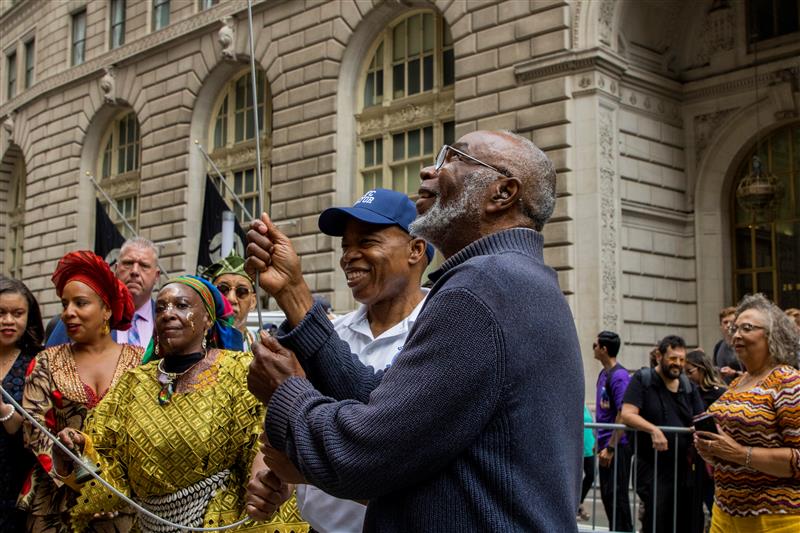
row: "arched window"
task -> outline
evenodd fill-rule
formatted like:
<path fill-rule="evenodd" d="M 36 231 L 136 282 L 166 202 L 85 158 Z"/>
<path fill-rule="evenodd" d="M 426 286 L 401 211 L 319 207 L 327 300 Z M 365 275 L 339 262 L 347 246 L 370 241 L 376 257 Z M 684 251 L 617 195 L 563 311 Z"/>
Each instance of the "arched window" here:
<path fill-rule="evenodd" d="M 440 146 L 454 141 L 454 58 L 450 31 L 439 14 L 429 10 L 420 10 L 402 16 L 387 27 L 373 44 L 362 72 L 362 84 L 357 119 L 360 151 L 359 158 L 360 178 L 357 190 L 358 195 L 375 187 L 391 188 L 415 197 L 420 183 L 419 174 L 422 167 L 431 164 Z"/>
<path fill-rule="evenodd" d="M 129 110 L 119 113 L 114 119 L 102 138 L 101 144 L 103 148 L 96 173 L 99 184 L 112 200 L 116 209 L 110 207 L 105 197 L 98 192 L 98 197 L 121 234 L 127 238 L 133 237 L 128 225 L 134 230 L 138 230 L 138 201 L 140 185 L 141 151 L 139 125 L 135 113 Z"/>
<path fill-rule="evenodd" d="M 228 83 L 218 96 L 211 122 L 212 126 L 208 143 L 211 148 L 210 156 L 223 175 L 227 184 L 253 216 L 257 216 L 258 192 L 256 175 L 255 128 L 253 113 L 252 78 L 249 69 L 241 72 Z M 261 132 L 262 184 L 267 209 L 269 205 L 268 193 L 269 189 L 269 134 L 271 130 L 268 91 L 265 73 L 259 69 L 256 74 L 256 84 L 259 128 Z M 249 222 L 241 207 L 232 200 L 233 194 L 222 184 L 210 164 L 207 172 L 215 182 L 242 225 Z"/>
<path fill-rule="evenodd" d="M 10 277 L 22 280 L 22 273 L 23 257 L 25 200 L 26 196 L 26 176 L 24 160 L 21 153 L 15 159 L 11 172 L 10 189 L 7 201 L 8 211 L 5 253 L 5 273 Z"/>
<path fill-rule="evenodd" d="M 756 213 L 743 209 L 735 200 L 735 186 L 732 200 L 734 216 L 733 255 L 734 289 L 736 301 L 747 293 L 762 292 L 782 307 L 800 307 L 800 123 L 776 131 L 760 142 L 758 152 L 766 168 L 780 180 L 781 190 L 776 205 L 764 212 Z M 752 157 L 756 152 L 755 148 L 748 153 L 736 175 L 736 183 L 746 176 L 751 166 Z"/>

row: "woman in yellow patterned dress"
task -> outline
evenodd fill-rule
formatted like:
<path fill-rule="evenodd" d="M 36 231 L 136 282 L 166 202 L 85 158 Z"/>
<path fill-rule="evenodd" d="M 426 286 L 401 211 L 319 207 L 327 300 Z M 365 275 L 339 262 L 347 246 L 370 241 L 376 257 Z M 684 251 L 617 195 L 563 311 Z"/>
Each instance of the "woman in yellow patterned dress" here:
<path fill-rule="evenodd" d="M 41 352 L 28 369 L 23 396 L 23 407 L 53 433 L 69 428 L 80 429 L 87 415 L 125 371 L 138 365 L 142 356 L 141 348 L 114 342 L 109 331 L 129 329 L 134 310 L 132 298 L 126 286 L 117 279 L 103 259 L 91 252 L 80 251 L 67 254 L 59 262 L 52 279 L 63 306 L 61 317 L 72 343 L 54 346 Z M 39 461 L 24 484 L 17 506 L 28 513 L 27 529 L 34 533 L 60 533 L 69 531 L 69 509 L 74 503 L 76 492 L 64 483 L 53 468 L 53 444 L 45 434 L 26 421 L 23 426 L 26 444 Z"/>
<path fill-rule="evenodd" d="M 225 348 L 241 347 L 241 334 L 231 326 L 232 308 L 215 287 L 205 280 L 194 276 L 182 276 L 167 283 L 157 295 L 155 316 L 156 346 L 161 358 L 129 372 L 92 414 L 82 434 L 65 432 L 59 435 L 67 445 L 83 449 L 99 463 L 105 479 L 151 512 L 180 524 L 196 527 L 217 527 L 231 524 L 245 517 L 245 489 L 252 472 L 264 467 L 257 454 L 263 411 L 260 402 L 247 391 L 246 379 L 251 354 Z M 118 512 L 131 512 L 123 502 L 97 483 L 85 484 L 72 514 L 74 532 L 91 531 L 93 517 Z M 247 531 L 292 531 L 299 533 L 307 529 L 299 518 L 294 501 L 289 501 L 269 525 L 247 524 Z M 164 531 L 143 514 L 137 514 L 133 527 L 137 532 Z"/>

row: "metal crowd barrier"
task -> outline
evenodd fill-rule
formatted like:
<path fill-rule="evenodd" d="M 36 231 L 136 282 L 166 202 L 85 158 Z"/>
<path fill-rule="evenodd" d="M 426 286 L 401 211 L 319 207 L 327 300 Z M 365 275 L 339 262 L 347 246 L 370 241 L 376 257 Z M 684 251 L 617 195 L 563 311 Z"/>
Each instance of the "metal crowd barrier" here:
<path fill-rule="evenodd" d="M 633 447 L 633 451 L 629 471 L 631 479 L 628 485 L 628 490 L 631 494 L 629 499 L 631 503 L 631 517 L 634 533 L 640 532 L 638 515 L 637 474 L 636 461 L 639 456 L 638 441 L 638 430 L 622 424 L 598 423 L 584 423 L 585 428 L 592 429 L 596 440 L 599 429 L 622 430 L 628 432 L 628 445 Z M 594 463 L 594 478 L 591 491 L 592 501 L 591 524 L 579 524 L 579 533 L 599 531 L 608 531 L 614 533 L 624 533 L 613 531 L 608 527 L 598 526 L 597 521 L 598 499 L 600 487 L 598 454 L 593 455 Z M 658 450 L 641 450 L 641 453 L 654 453 L 653 497 L 654 507 L 652 513 L 652 526 L 651 531 L 657 531 L 656 523 L 657 515 L 658 463 Z M 683 427 L 657 426 L 665 435 L 669 442 L 673 434 L 674 438 L 670 446 L 674 446 L 674 450 L 678 450 L 678 435 L 683 434 L 689 434 L 693 431 L 689 428 Z M 613 516 L 608 517 L 608 524 L 616 524 L 617 480 L 619 454 L 615 453 L 613 460 Z M 673 533 L 677 533 L 677 499 L 678 483 L 673 482 L 673 504 L 672 515 Z M 678 479 L 678 464 L 679 454 L 674 453 L 673 470 L 673 480 Z M 600 507 L 605 512 L 601 500 Z"/>

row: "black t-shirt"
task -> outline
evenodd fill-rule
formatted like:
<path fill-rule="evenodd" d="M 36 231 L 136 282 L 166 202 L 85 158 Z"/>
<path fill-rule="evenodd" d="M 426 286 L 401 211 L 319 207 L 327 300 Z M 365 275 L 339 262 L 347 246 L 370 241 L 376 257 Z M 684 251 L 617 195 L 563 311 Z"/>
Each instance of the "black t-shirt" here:
<path fill-rule="evenodd" d="M 659 373 L 647 367 L 636 372 L 632 378 L 624 396 L 624 403 L 632 404 L 639 408 L 639 415 L 656 426 L 692 427 L 692 417 L 704 411 L 704 406 L 697 387 L 689 381 L 690 390 L 684 389 L 686 380 L 681 380 L 678 391 L 674 393 L 667 388 Z M 652 463 L 654 458 L 651 435 L 643 431 L 636 432 L 638 444 L 638 454 L 641 460 Z M 671 461 L 675 446 L 675 433 L 665 433 L 668 443 L 668 450 L 659 454 L 659 465 L 662 459 Z M 688 434 L 680 434 L 678 440 L 678 446 L 682 451 L 688 446 L 690 439 Z M 651 373 L 650 383 L 648 387 L 644 386 L 643 372 Z"/>
<path fill-rule="evenodd" d="M 708 390 L 700 390 L 701 397 L 705 408 L 705 410 L 720 397 L 728 389 L 725 387 L 715 386 Z"/>

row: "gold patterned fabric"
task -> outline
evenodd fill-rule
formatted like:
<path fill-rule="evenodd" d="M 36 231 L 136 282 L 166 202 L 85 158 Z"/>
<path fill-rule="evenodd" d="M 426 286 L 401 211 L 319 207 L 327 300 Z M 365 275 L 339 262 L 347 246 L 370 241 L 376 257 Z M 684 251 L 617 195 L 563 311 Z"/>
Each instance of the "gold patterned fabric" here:
<path fill-rule="evenodd" d="M 252 354 L 215 349 L 209 356 L 211 362 L 191 377 L 192 385 L 185 388 L 179 387 L 168 404 L 160 406 L 157 398 L 161 386 L 158 381 L 157 362 L 149 363 L 127 373 L 87 420 L 84 431 L 91 440 L 104 478 L 126 495 L 141 499 L 168 495 L 197 483 L 222 470 L 229 469 L 230 473 L 222 490 L 218 490 L 207 505 L 203 527 L 215 527 L 233 523 L 244 517 L 244 497 L 252 463 L 258 449 L 258 436 L 262 430 L 264 407 L 247 389 L 246 378 Z M 84 486 L 72 512 L 74 532 L 90 531 L 93 513 L 115 511 L 132 512 L 125 504 L 98 484 L 89 483 Z M 281 508 L 278 518 L 268 524 L 248 523 L 246 531 L 301 533 L 309 529 L 301 520 L 293 498 Z M 134 532 L 139 530 L 134 519 Z"/>
<path fill-rule="evenodd" d="M 97 393 L 81 381 L 73 357 L 71 345 L 63 343 L 40 352 L 27 371 L 22 406 L 52 433 L 56 434 L 66 428 L 80 429 L 88 413 L 103 396 L 104 390 Z M 45 434 L 25 421 L 23 428 L 25 442 L 38 461 L 24 485 L 18 501 L 18 507 L 28 513 L 28 528 L 35 533 L 51 532 L 56 533 L 68 531 L 67 511 L 74 501 L 75 492 L 64 484 L 55 473 L 53 466 L 53 443 Z M 111 388 L 126 371 L 137 366 L 142 358 L 142 348 L 130 345 L 122 345 Z"/>

